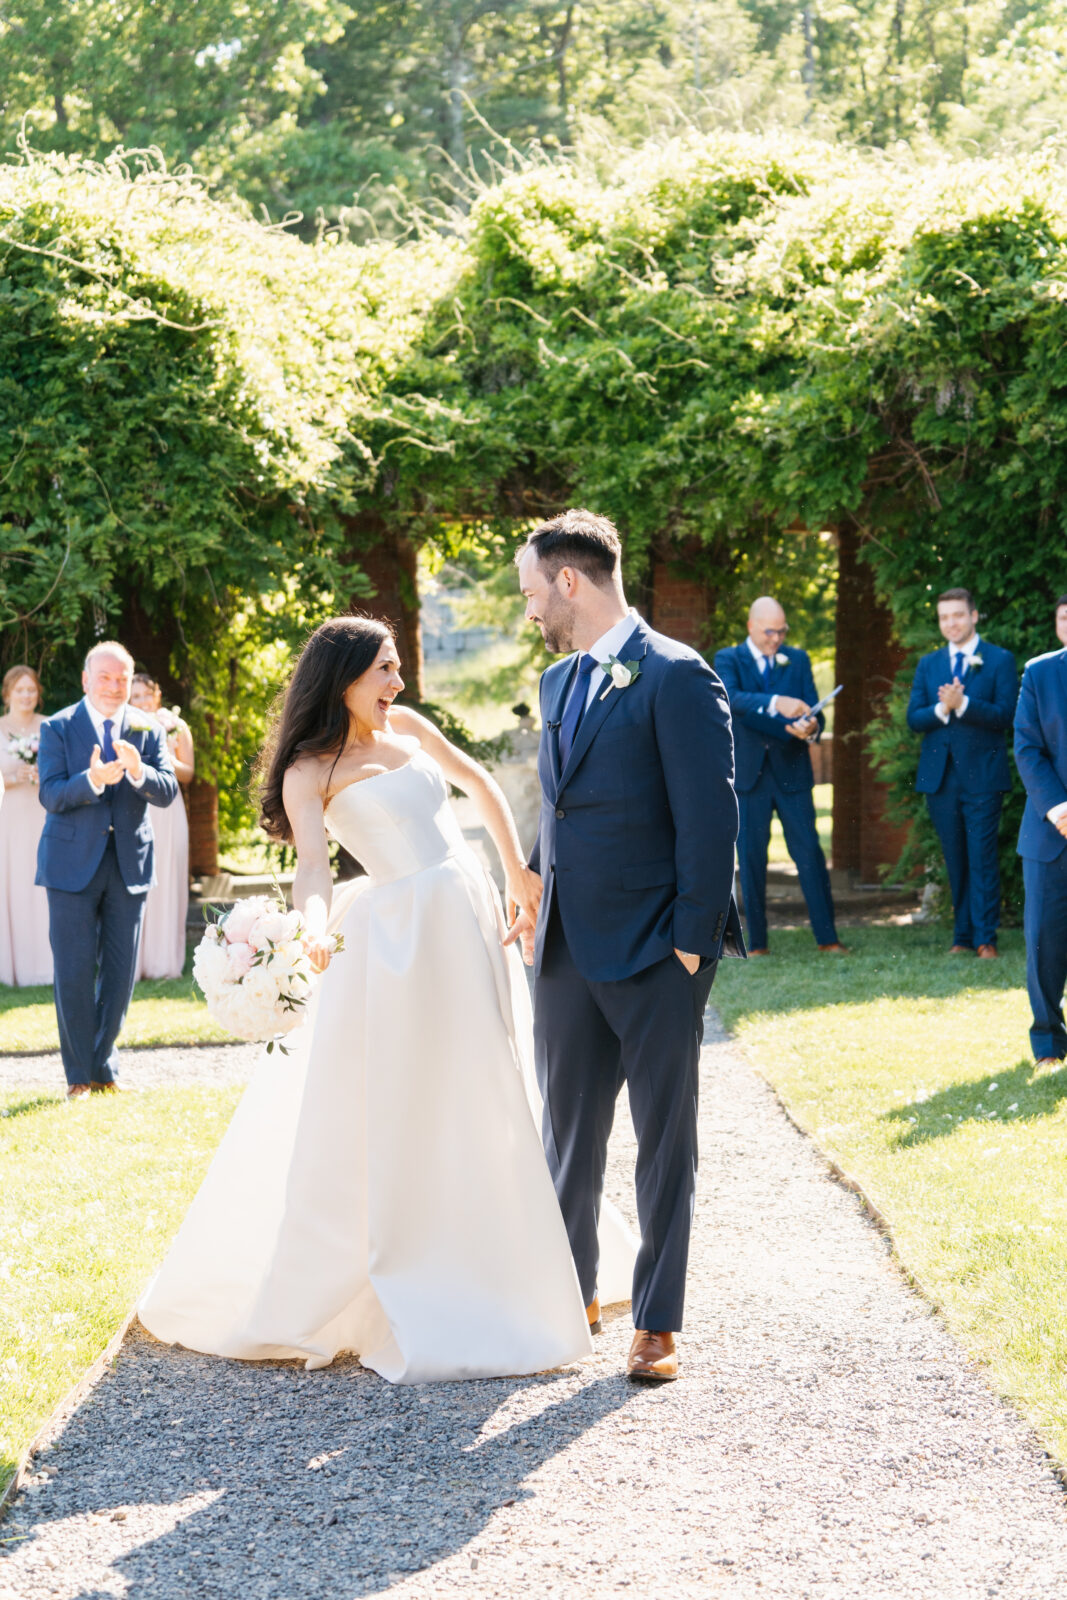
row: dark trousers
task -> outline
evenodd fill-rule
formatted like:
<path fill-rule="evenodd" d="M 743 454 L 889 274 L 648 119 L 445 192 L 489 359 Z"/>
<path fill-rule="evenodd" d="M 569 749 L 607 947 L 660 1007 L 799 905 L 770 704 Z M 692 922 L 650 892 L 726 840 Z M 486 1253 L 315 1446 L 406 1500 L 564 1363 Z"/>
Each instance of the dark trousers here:
<path fill-rule="evenodd" d="M 1024 858 L 1022 862 L 1025 894 L 1024 925 L 1027 959 L 1027 985 L 1032 1014 L 1030 1040 L 1034 1058 L 1067 1058 L 1067 1028 L 1064 1021 L 1063 1000 L 1067 974 L 1067 849 L 1056 860 L 1047 863 Z"/>
<path fill-rule="evenodd" d="M 1000 793 L 971 794 L 961 783 L 951 758 L 937 793 L 927 795 L 928 810 L 942 846 L 954 909 L 954 943 L 967 947 L 996 943 L 1000 912 L 999 822 L 1003 798 Z"/>
<path fill-rule="evenodd" d="M 674 955 L 629 978 L 615 982 L 586 981 L 575 965 L 553 907 L 535 991 L 535 1049 L 539 1083 L 544 1102 L 543 1139 L 586 1305 L 597 1290 L 598 1230 L 608 1140 L 619 1090 L 625 1080 L 638 1144 L 636 1188 L 641 1240 L 633 1280 L 633 1315 L 636 1328 L 677 1331 L 682 1327 L 687 1260 L 694 1204 L 697 1161 L 698 1066 L 704 1012 L 717 964 L 712 961 L 691 977 Z"/>
<path fill-rule="evenodd" d="M 816 942 L 821 945 L 838 942 L 829 876 L 818 837 L 814 801 L 811 789 L 788 793 L 781 789 L 769 767 L 765 766 L 753 789 L 738 795 L 740 822 L 738 845 L 739 874 L 750 947 L 758 949 L 767 947 L 766 887 L 767 859 L 773 811 L 777 811 L 782 824 L 787 849 L 795 865 Z"/>
<path fill-rule="evenodd" d="M 110 1083 L 118 1077 L 118 1055 L 115 1045 L 132 996 L 145 894 L 131 894 L 122 880 L 112 834 L 97 871 L 85 889 L 76 893 L 48 888 L 50 942 L 54 961 L 54 992 L 63 1065 L 68 1084 Z"/>

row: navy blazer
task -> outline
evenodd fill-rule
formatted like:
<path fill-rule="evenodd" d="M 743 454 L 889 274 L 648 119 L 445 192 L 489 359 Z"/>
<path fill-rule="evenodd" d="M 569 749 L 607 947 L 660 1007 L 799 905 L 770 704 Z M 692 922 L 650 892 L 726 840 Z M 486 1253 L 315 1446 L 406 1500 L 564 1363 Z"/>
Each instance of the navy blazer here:
<path fill-rule="evenodd" d="M 769 679 L 764 678 L 746 640 L 734 647 L 725 647 L 717 652 L 714 665 L 727 691 L 733 717 L 738 793 L 746 793 L 756 786 L 766 763 L 783 792 L 791 793 L 813 788 L 814 779 L 808 743 L 787 731 L 789 719 L 768 710 L 772 696 L 783 693 L 813 706 L 818 701 L 809 654 L 799 648 L 787 647 L 777 653 L 788 657 L 786 665 L 772 664 Z M 825 715 L 818 713 L 818 738 L 825 727 Z"/>
<path fill-rule="evenodd" d="M 542 801 L 538 837 L 530 862 L 545 884 L 537 930 L 535 966 L 540 971 L 545 934 L 553 904 L 558 908 L 569 951 L 580 972 L 591 981 L 620 981 L 671 955 L 675 948 L 713 960 L 724 952 L 744 955 L 742 931 L 732 894 L 738 811 L 733 785 L 733 746 L 729 706 L 719 679 L 695 651 L 656 632 L 640 620 L 617 659 L 638 662 L 640 673 L 626 688 L 609 688 L 610 679 L 603 676 L 578 728 L 565 770 L 560 770 L 558 729 L 578 658 L 575 654 L 551 666 L 542 676 L 540 690 L 542 725 L 539 760 Z"/>
<path fill-rule="evenodd" d="M 936 793 L 941 786 L 951 754 L 961 781 L 973 794 L 1005 792 L 1012 787 L 1005 734 L 1011 726 L 1019 682 L 1012 653 L 980 638 L 978 652 L 982 666 L 966 669 L 961 680 L 970 702 L 961 718 L 953 711 L 946 726 L 936 714 L 939 687 L 952 683 L 948 645 L 921 658 L 917 664 L 907 714 L 908 727 L 924 735 L 915 787 L 918 793 Z"/>
<path fill-rule="evenodd" d="M 1014 751 L 1027 796 L 1018 841 L 1018 854 L 1046 864 L 1058 858 L 1067 846 L 1067 841 L 1047 819 L 1048 810 L 1067 801 L 1067 650 L 1059 650 L 1030 660 L 1025 670 L 1015 716 Z"/>
<path fill-rule="evenodd" d="M 112 827 L 122 879 L 130 893 L 144 893 L 154 885 L 154 836 L 147 810 L 149 804 L 166 807 L 178 797 L 178 787 L 164 731 L 154 723 L 142 728 L 131 726 L 131 707 L 124 706 L 114 733 L 139 749 L 146 774 L 144 785 L 136 789 L 125 779 L 96 796 L 87 777 L 93 746 L 99 742 L 85 704 L 81 701 L 46 720 L 41 726 L 38 758 L 39 796 L 47 813 L 38 850 L 36 884 L 75 893 L 87 887 L 101 862 Z"/>

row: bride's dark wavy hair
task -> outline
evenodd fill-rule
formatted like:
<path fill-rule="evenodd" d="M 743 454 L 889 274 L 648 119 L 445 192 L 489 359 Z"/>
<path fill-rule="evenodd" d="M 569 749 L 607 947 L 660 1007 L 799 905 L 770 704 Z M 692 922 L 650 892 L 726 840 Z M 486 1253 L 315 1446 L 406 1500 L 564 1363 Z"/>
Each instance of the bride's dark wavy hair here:
<path fill-rule="evenodd" d="M 261 825 L 271 839 L 292 844 L 294 835 L 281 798 L 285 773 L 301 755 L 333 754 L 335 767 L 349 734 L 350 715 L 342 699 L 347 688 L 371 667 L 385 643 L 396 639 L 392 627 L 378 620 L 360 616 L 342 616 L 323 623 L 312 633 L 299 657 L 288 684 L 275 701 L 264 746 L 257 761 L 254 776 L 254 792 L 258 793 Z"/>

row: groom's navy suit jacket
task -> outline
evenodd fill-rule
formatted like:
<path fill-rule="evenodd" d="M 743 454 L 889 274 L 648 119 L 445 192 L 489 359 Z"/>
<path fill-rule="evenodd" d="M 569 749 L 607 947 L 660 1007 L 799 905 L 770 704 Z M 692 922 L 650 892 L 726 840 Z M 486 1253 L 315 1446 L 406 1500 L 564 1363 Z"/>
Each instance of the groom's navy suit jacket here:
<path fill-rule="evenodd" d="M 542 800 L 539 833 L 530 861 L 545 882 L 537 930 L 535 968 L 540 971 L 548 920 L 556 906 L 572 959 L 583 976 L 594 983 L 624 980 L 668 957 L 675 948 L 713 961 L 724 952 L 745 953 L 732 891 L 738 810 L 733 784 L 733 745 L 729 705 L 720 680 L 696 652 L 638 622 L 617 660 L 637 662 L 641 672 L 629 686 L 605 692 L 610 681 L 604 674 L 578 728 L 566 767 L 560 771 L 559 724 L 579 659 L 575 654 L 553 665 L 542 675 L 540 693 L 542 725 L 539 759 Z"/>
<path fill-rule="evenodd" d="M 125 739 L 140 751 L 146 782 L 138 789 L 125 780 L 96 796 L 88 780 L 87 771 L 97 736 L 83 701 L 48 718 L 41 727 L 38 760 L 39 796 L 47 813 L 39 845 L 36 883 L 48 888 L 77 893 L 87 887 L 99 867 L 112 832 L 121 875 L 128 892 L 141 895 L 154 884 L 154 837 L 147 811 L 148 804 L 165 807 L 177 799 L 178 787 L 165 737 L 160 727 L 132 728 L 128 705 L 116 720 L 113 737 Z"/>
<path fill-rule="evenodd" d="M 939 687 L 952 683 L 950 647 L 946 646 L 922 657 L 917 664 L 907 712 L 908 727 L 923 735 L 915 789 L 920 793 L 937 794 L 950 760 L 955 764 L 961 785 L 971 794 L 1005 793 L 1011 785 L 1005 732 L 1011 727 L 1019 682 L 1012 653 L 981 638 L 977 654 L 983 659 L 980 667 L 970 666 L 960 679 L 969 702 L 961 718 L 953 711 L 945 725 L 936 714 Z"/>

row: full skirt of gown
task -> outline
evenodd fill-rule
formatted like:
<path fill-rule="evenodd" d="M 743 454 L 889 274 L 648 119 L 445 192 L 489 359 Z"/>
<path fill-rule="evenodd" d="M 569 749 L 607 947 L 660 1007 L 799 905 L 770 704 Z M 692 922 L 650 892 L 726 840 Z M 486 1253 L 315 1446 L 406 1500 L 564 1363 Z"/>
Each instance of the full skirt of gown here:
<path fill-rule="evenodd" d="M 390 1381 L 405 1382 L 527 1374 L 586 1356 L 592 1346 L 565 1230 L 537 1131 L 528 991 L 518 956 L 501 948 L 502 917 L 496 892 L 459 832 L 439 768 L 420 752 L 407 766 L 348 786 L 330 803 L 327 825 L 370 873 L 337 896 L 332 924 L 345 940 L 310 1001 L 308 1020 L 286 1041 L 292 1053 L 265 1052 L 177 1238 L 140 1307 L 141 1321 L 158 1338 L 220 1355 L 250 1359 L 301 1357 L 313 1368 L 348 1350 Z M 613 1216 L 606 1229 L 604 1270 L 613 1285 L 628 1284 L 634 1244 Z"/>

